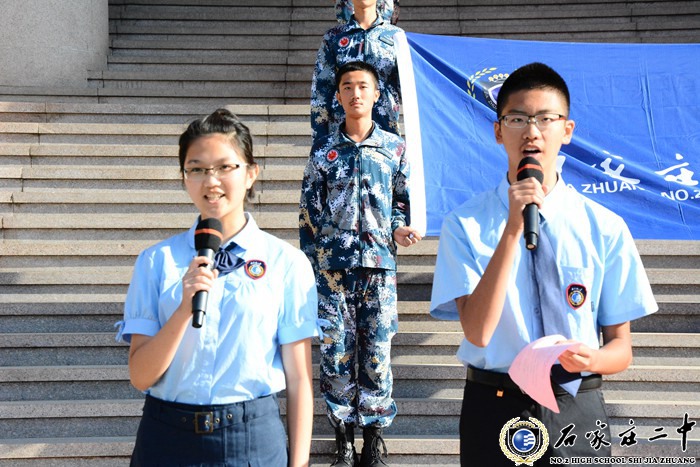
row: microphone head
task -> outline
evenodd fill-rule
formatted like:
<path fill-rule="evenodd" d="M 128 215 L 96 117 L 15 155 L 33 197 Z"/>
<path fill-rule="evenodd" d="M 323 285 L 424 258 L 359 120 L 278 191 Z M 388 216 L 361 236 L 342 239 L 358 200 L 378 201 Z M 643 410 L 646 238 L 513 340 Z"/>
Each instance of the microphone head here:
<path fill-rule="evenodd" d="M 518 181 L 533 177 L 541 183 L 543 183 L 544 177 L 542 166 L 538 160 L 532 157 L 524 157 L 520 162 L 517 169 L 516 180 Z"/>
<path fill-rule="evenodd" d="M 216 251 L 218 250 L 223 240 L 222 225 L 218 219 L 214 218 L 209 218 L 200 221 L 197 225 L 195 232 L 195 236 L 194 241 L 196 250 L 210 249 Z"/>

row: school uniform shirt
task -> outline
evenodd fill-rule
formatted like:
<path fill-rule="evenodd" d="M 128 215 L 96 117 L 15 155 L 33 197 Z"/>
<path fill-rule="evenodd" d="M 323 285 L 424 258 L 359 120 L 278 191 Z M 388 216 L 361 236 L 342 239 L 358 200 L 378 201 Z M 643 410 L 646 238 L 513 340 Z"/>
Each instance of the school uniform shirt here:
<path fill-rule="evenodd" d="M 313 146 L 304 174 L 301 193 L 299 222 L 300 246 L 317 270 L 333 270 L 361 267 L 396 270 L 396 246 L 393 240 L 393 232 L 398 226 L 410 225 L 408 180 L 409 170 L 403 138 L 382 130 L 375 124 L 371 134 L 362 142 L 356 143 L 340 131 L 321 139 Z"/>
<path fill-rule="evenodd" d="M 545 219 L 544 229 L 554 249 L 560 283 L 548 285 L 560 288 L 561 312 L 566 314 L 575 339 L 595 349 L 599 348 L 599 328 L 632 320 L 653 313 L 658 309 L 648 280 L 632 237 L 622 218 L 567 186 L 560 177 L 553 190 L 546 196 L 540 213 Z M 502 235 L 508 216 L 508 180 L 504 179 L 496 189 L 476 196 L 453 211 L 444 220 L 440 238 L 430 306 L 432 316 L 441 319 L 459 319 L 455 299 L 473 292 L 484 273 Z M 539 298 L 533 276 L 530 252 L 521 238 L 513 264 L 501 318 L 491 340 L 485 348 L 480 348 L 463 339 L 457 354 L 460 361 L 478 368 L 500 372 L 507 372 L 514 358 L 526 345 L 542 336 L 535 307 L 539 306 Z M 583 293 L 584 302 L 576 308 L 581 297 Z"/>
<path fill-rule="evenodd" d="M 238 245 L 233 251 L 245 261 L 244 265 L 224 276 L 217 278 L 209 294 L 207 310 L 202 328 L 188 327 L 168 369 L 158 382 L 146 392 L 152 396 L 164 400 L 197 405 L 227 404 L 259 398 L 285 389 L 285 379 L 279 346 L 317 335 L 317 296 L 314 276 L 310 264 L 302 252 L 283 241 L 259 229 L 252 217 L 246 212 L 247 225 L 231 239 Z M 194 245 L 195 224 L 191 229 L 144 250 L 138 257 L 127 294 L 120 338 L 129 343 L 132 334 L 154 336 L 171 316 L 182 301 L 182 279 L 197 252 Z"/>
<path fill-rule="evenodd" d="M 384 130 L 399 134 L 400 87 L 394 42 L 394 35 L 402 29 L 389 23 L 393 12 L 393 2 L 378 2 L 378 16 L 374 23 L 365 31 L 353 17 L 326 32 L 318 52 L 312 80 L 310 117 L 313 143 L 323 137 L 334 133 L 345 119 L 344 110 L 335 97 L 337 89 L 335 80 L 337 71 L 343 64 L 354 61 L 362 61 L 370 64 L 376 69 L 380 80 L 379 86 L 380 96 L 374 106 L 372 118 Z"/>

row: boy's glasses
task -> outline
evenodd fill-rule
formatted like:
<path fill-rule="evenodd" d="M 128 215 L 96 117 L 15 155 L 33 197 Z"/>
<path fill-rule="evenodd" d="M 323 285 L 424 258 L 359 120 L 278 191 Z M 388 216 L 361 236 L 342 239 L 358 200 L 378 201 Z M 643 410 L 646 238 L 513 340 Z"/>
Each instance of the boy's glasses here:
<path fill-rule="evenodd" d="M 500 117 L 499 122 L 502 122 L 506 127 L 514 129 L 522 129 L 531 123 L 534 123 L 538 129 L 543 130 L 553 123 L 560 120 L 567 120 L 566 116 L 560 114 L 548 113 L 541 113 L 543 114 L 531 115 L 517 115 L 519 114 L 504 115 Z"/>
<path fill-rule="evenodd" d="M 185 179 L 192 181 L 202 181 L 207 177 L 209 172 L 217 179 L 220 180 L 228 178 L 239 168 L 245 166 L 247 167 L 250 164 L 226 164 L 208 168 L 196 167 L 185 169 L 183 171 Z"/>

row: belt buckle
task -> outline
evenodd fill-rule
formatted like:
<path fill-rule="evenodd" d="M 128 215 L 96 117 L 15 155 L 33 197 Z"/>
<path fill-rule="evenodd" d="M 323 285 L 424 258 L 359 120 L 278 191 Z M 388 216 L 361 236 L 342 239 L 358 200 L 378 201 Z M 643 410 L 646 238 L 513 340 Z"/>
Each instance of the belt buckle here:
<path fill-rule="evenodd" d="M 196 434 L 208 434 L 214 432 L 214 423 L 213 421 L 214 417 L 213 412 L 194 412 L 194 428 Z"/>

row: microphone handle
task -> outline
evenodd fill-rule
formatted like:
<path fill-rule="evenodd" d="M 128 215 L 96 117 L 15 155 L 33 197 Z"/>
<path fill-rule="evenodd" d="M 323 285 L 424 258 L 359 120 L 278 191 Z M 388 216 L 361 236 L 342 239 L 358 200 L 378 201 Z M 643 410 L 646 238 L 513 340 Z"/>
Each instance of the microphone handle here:
<path fill-rule="evenodd" d="M 524 219 L 524 236 L 526 244 L 526 248 L 529 250 L 534 250 L 538 247 L 539 227 L 539 218 L 538 207 L 534 202 L 525 206 L 523 213 Z"/>
<path fill-rule="evenodd" d="M 192 326 L 195 328 L 201 328 L 203 324 L 207 308 L 208 296 L 208 291 L 201 290 L 196 292 L 192 300 L 192 311 L 193 315 L 192 320 Z M 212 249 L 204 249 L 198 251 L 197 256 L 204 256 L 212 260 L 214 259 L 215 253 Z M 203 265 L 199 267 L 207 267 L 211 270 L 212 266 Z"/>
<path fill-rule="evenodd" d="M 199 291 L 195 293 L 193 298 L 192 311 L 193 314 L 192 319 L 192 327 L 197 328 L 201 328 L 203 324 L 205 313 L 206 315 L 206 306 L 208 299 L 208 292 L 204 291 Z"/>

